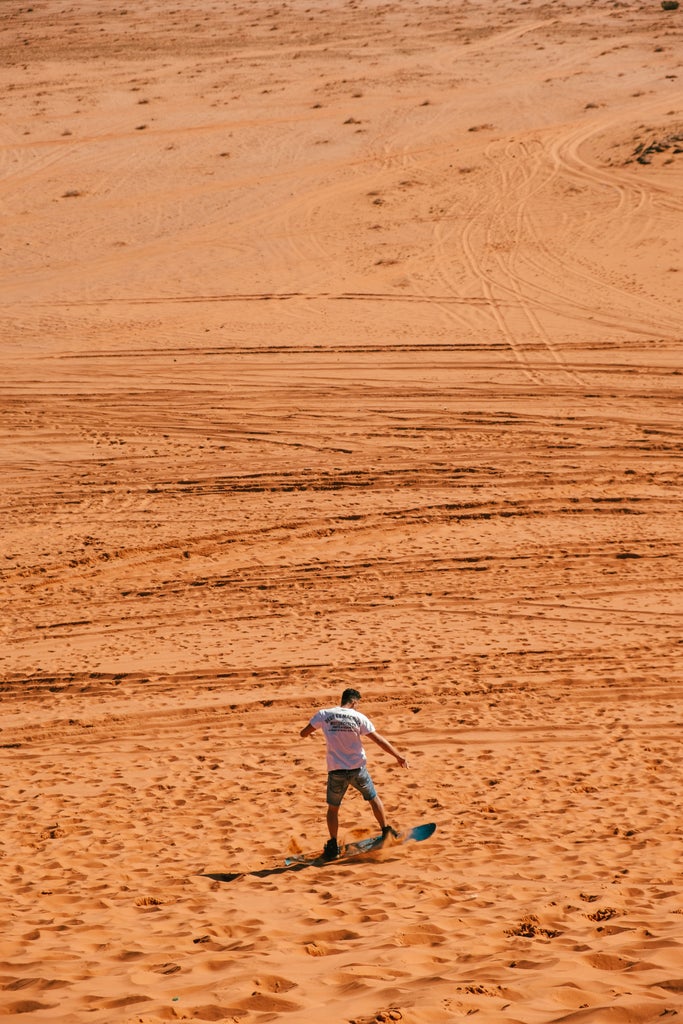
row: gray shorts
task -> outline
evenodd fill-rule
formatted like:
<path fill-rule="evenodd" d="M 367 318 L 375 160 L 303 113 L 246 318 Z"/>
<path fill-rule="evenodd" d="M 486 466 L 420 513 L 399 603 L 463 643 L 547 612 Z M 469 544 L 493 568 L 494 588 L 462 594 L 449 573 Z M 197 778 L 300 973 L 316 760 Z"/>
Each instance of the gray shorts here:
<path fill-rule="evenodd" d="M 336 806 L 340 805 L 347 790 L 350 785 L 360 793 L 367 802 L 376 798 L 376 790 L 366 765 L 359 768 L 350 770 L 333 770 L 328 773 L 327 790 L 327 803 Z"/>

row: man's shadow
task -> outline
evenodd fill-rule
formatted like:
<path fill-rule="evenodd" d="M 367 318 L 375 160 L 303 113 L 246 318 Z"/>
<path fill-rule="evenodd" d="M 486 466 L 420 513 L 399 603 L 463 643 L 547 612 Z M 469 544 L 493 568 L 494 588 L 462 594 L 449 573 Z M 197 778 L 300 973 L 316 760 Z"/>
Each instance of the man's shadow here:
<path fill-rule="evenodd" d="M 262 878 L 289 872 L 300 871 L 313 866 L 322 866 L 331 862 L 318 859 L 308 862 L 290 864 L 277 867 L 229 873 L 217 872 L 201 873 L 201 877 L 206 877 L 221 882 L 230 882 L 242 877 L 251 876 Z"/>

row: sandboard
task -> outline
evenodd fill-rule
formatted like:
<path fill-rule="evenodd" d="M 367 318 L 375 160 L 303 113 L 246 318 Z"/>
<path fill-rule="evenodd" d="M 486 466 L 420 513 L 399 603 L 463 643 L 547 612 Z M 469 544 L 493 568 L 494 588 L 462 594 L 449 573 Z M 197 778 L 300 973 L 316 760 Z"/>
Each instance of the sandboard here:
<path fill-rule="evenodd" d="M 230 882 L 245 876 L 267 877 L 286 872 L 294 872 L 314 866 L 321 867 L 349 861 L 379 849 L 386 843 L 393 845 L 400 845 L 410 841 L 422 841 L 430 837 L 436 829 L 436 824 L 430 823 L 414 827 L 386 840 L 380 835 L 369 837 L 344 845 L 339 856 L 332 860 L 326 860 L 320 854 L 312 855 L 299 855 L 286 858 L 284 865 L 271 868 L 263 868 L 250 871 L 234 872 L 203 872 L 203 876 L 222 882 Z"/>
<path fill-rule="evenodd" d="M 422 841 L 430 837 L 436 829 L 436 823 L 430 823 L 417 826 L 386 839 L 380 834 L 342 845 L 337 857 L 330 860 L 325 859 L 322 855 L 298 855 L 286 858 L 285 865 L 290 866 L 297 864 L 311 864 L 320 865 L 352 859 L 383 847 L 385 843 L 397 845 L 412 841 Z"/>

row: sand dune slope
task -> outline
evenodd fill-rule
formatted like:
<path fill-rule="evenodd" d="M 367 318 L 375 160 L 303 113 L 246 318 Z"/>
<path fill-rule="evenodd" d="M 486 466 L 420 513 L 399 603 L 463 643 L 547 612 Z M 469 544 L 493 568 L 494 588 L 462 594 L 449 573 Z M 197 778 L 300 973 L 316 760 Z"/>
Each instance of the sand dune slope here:
<path fill-rule="evenodd" d="M 440 1024 L 472 1017 L 483 1024 L 645 1024 L 683 1014 L 683 881 L 681 875 L 681 562 L 683 121 L 680 14 L 653 3 L 320 2 L 136 5 L 4 1 L 0 14 L 2 545 L 0 931 L 0 1017 L 33 1023 L 154 1024 L 164 1021 L 318 1024 Z M 392 821 L 401 828 L 434 820 L 434 837 L 353 861 L 286 871 L 288 853 L 320 851 L 325 838 L 322 740 L 298 734 L 318 706 L 333 704 L 346 684 L 363 692 L 362 709 L 411 761 L 405 772 L 373 745 L 370 766 Z M 341 812 L 344 839 L 371 834 L 375 824 L 357 795 L 349 795 Z"/>

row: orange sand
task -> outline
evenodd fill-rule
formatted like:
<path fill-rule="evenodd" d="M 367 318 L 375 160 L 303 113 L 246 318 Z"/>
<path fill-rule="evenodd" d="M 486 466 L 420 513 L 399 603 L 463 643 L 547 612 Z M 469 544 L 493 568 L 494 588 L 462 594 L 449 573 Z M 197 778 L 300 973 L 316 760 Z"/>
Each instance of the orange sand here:
<path fill-rule="evenodd" d="M 0 1015 L 28 1023 L 155 1024 L 161 1021 L 443 1024 L 474 1015 L 478 1024 L 637 1024 L 683 1013 L 680 501 L 683 391 L 683 182 L 682 15 L 652 2 L 360 0 L 158 4 L 3 0 L 0 11 L 3 601 Z M 325 838 L 323 741 L 297 738 L 315 708 L 336 702 L 345 683 L 363 691 L 363 709 L 412 762 L 407 773 L 371 744 L 371 769 L 395 825 L 437 822 L 434 838 L 359 862 L 217 882 L 205 874 L 278 868 L 289 850 L 320 850 Z M 346 838 L 374 831 L 366 806 L 350 795 L 341 813 Z"/>

